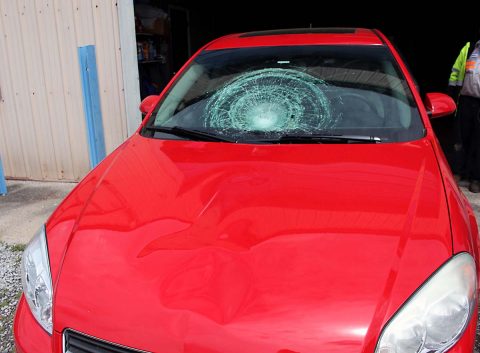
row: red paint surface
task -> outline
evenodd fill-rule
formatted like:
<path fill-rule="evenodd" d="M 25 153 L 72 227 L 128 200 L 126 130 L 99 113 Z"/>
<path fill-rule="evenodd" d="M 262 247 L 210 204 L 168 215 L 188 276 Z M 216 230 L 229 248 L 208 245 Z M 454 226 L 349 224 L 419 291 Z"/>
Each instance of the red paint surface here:
<path fill-rule="evenodd" d="M 154 352 L 160 345 L 170 352 L 195 351 L 200 348 L 215 351 L 276 351 L 286 349 L 301 352 L 327 346 L 329 351 L 356 350 L 377 339 L 378 330 L 408 297 L 452 252 L 447 212 L 442 183 L 432 148 L 427 140 L 403 144 L 355 145 L 239 145 L 177 141 L 163 141 L 136 136 L 125 149 L 118 154 L 88 203 L 71 239 L 56 290 L 55 330 L 71 327 L 94 336 Z"/>
<path fill-rule="evenodd" d="M 139 109 L 143 114 L 147 114 L 151 112 L 158 102 L 159 100 L 159 96 L 157 95 L 150 95 L 143 99 L 139 107 Z"/>
<path fill-rule="evenodd" d="M 453 99 L 449 96 L 445 94 L 441 93 L 428 93 L 426 96 L 426 103 L 425 101 L 426 108 L 430 113 L 432 118 L 436 118 L 448 115 L 454 113 L 456 109 L 456 105 Z"/>
<path fill-rule="evenodd" d="M 323 33 L 301 34 L 267 35 L 248 37 L 242 37 L 242 34 L 237 34 L 225 36 L 210 43 L 206 49 L 209 50 L 246 47 L 265 46 L 320 45 L 334 45 L 338 44 L 345 45 L 379 45 L 383 44 L 377 35 L 372 31 L 368 29 L 357 29 L 355 33 Z"/>
<path fill-rule="evenodd" d="M 23 295 L 22 296 L 18 305 L 14 325 L 14 335 L 15 345 L 17 353 L 39 353 L 54 352 L 53 349 L 51 336 L 45 331 L 41 327 L 37 322 L 33 316 Z"/>
<path fill-rule="evenodd" d="M 188 353 L 373 352 L 382 327 L 414 291 L 455 252 L 468 251 L 478 260 L 478 244 L 476 224 L 468 203 L 456 186 L 429 123 L 425 108 L 411 78 L 407 76 L 427 129 L 427 137 L 408 143 L 352 145 L 251 145 L 150 139 L 135 135 L 90 173 L 58 208 L 46 225 L 55 290 L 54 307 L 55 352 L 61 352 L 61 332 L 67 327 L 108 341 L 155 352 Z M 23 333 L 26 329 L 47 335 L 33 320 L 22 300 L 16 319 L 17 347 L 33 347 L 30 338 Z M 450 352 L 472 352 L 476 317 L 461 340 Z M 214 42 L 209 47 L 239 45 L 235 36 Z M 303 44 L 311 44 L 311 35 L 296 37 Z M 50 339 L 42 348 L 43 352 L 52 351 Z M 20 348 L 20 352 L 31 353 L 36 351 Z M 287 36 L 282 39 L 284 45 L 292 39 Z M 374 35 L 362 32 L 362 38 Z"/>

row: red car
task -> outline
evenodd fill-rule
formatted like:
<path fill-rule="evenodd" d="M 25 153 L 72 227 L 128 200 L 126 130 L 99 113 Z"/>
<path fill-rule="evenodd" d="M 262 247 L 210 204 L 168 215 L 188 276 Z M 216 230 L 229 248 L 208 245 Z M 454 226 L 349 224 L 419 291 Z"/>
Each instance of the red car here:
<path fill-rule="evenodd" d="M 140 107 L 147 115 L 139 131 L 104 160 L 67 197 L 27 247 L 22 264 L 24 293 L 19 303 L 14 326 L 17 353 L 50 352 L 90 353 L 113 352 L 223 353 L 361 352 L 365 353 L 472 352 L 477 318 L 478 235 L 476 221 L 470 205 L 455 183 L 428 119 L 452 113 L 456 106 L 450 98 L 440 93 L 427 94 L 423 100 L 397 51 L 379 31 L 362 29 L 300 29 L 237 34 L 220 38 L 206 45 L 186 64 L 160 96 L 147 97 Z"/>

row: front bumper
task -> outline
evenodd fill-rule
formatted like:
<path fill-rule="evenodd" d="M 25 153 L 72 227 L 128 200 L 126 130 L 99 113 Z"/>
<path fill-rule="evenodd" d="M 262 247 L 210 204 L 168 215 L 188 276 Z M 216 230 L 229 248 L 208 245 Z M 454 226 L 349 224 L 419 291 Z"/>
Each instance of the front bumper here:
<path fill-rule="evenodd" d="M 62 333 L 54 331 L 53 337 L 45 332 L 32 315 L 23 294 L 17 308 L 14 325 L 14 338 L 17 353 L 63 353 Z M 467 329 L 462 337 L 457 344 L 448 351 L 450 353 L 472 353 L 473 351 L 476 334 L 477 315 L 474 315 Z M 195 352 L 182 352 L 185 353 L 197 353 Z M 269 352 L 261 352 L 264 353 L 271 353 Z M 260 352 L 251 352 L 258 353 Z"/>
<path fill-rule="evenodd" d="M 14 324 L 14 335 L 15 345 L 17 353 L 37 353 L 62 352 L 62 349 L 54 351 L 53 346 L 53 341 L 52 336 L 47 333 L 37 322 L 33 316 L 23 295 L 22 295 L 17 308 Z"/>

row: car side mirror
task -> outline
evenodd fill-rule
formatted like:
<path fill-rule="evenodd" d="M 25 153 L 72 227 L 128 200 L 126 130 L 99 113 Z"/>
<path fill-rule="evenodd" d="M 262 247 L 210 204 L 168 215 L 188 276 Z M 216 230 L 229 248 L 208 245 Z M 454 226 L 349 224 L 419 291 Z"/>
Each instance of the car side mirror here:
<path fill-rule="evenodd" d="M 139 107 L 139 110 L 145 115 L 152 111 L 153 109 L 156 105 L 159 99 L 159 96 L 157 95 L 150 95 L 143 99 Z"/>
<path fill-rule="evenodd" d="M 441 93 L 427 93 L 425 100 L 425 104 L 428 114 L 430 118 L 436 118 L 448 115 L 454 113 L 456 109 L 456 105 L 453 99 L 449 96 L 445 94 Z"/>

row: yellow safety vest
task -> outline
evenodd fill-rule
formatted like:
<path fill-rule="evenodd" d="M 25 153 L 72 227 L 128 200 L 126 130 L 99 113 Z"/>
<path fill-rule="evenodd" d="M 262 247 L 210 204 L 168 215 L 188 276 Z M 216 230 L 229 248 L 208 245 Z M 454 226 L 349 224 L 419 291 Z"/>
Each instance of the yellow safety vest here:
<path fill-rule="evenodd" d="M 464 80 L 465 74 L 465 70 L 466 62 L 468 58 L 468 53 L 470 46 L 470 42 L 467 42 L 460 52 L 452 68 L 451 74 L 449 80 L 449 86 L 462 86 Z"/>

